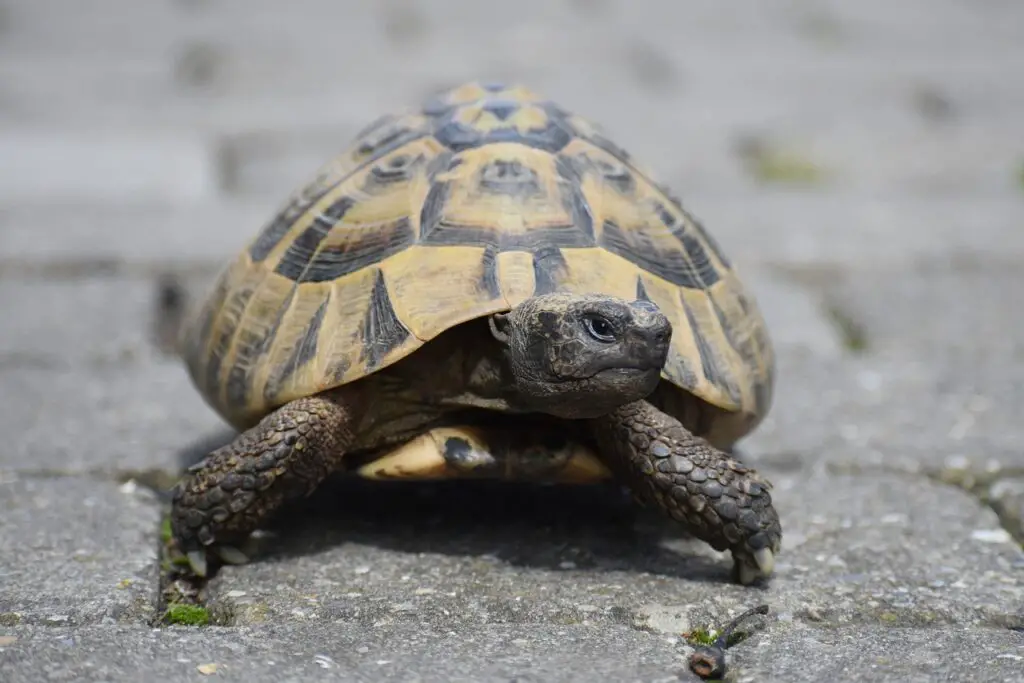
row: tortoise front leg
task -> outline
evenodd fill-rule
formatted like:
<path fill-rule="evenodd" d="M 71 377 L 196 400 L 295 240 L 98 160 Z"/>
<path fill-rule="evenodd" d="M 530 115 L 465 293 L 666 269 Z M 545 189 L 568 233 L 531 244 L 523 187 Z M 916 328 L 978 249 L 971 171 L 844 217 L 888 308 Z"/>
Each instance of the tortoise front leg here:
<path fill-rule="evenodd" d="M 684 428 L 680 422 L 645 401 L 637 401 L 621 407 L 607 415 L 589 420 L 602 456 L 610 467 L 631 489 L 635 498 L 642 504 L 653 506 L 680 523 L 690 533 L 720 551 L 731 550 L 734 560 L 734 573 L 740 584 L 749 584 L 760 576 L 770 576 L 781 544 L 781 526 L 770 497 L 768 481 Z"/>
<path fill-rule="evenodd" d="M 333 471 L 339 468 L 342 458 L 354 441 L 353 428 L 357 413 L 355 396 L 348 389 L 296 400 L 283 406 L 240 435 L 231 443 L 218 449 L 189 469 L 173 490 L 170 521 L 172 534 L 197 575 L 205 576 L 208 550 L 216 552 L 226 561 L 244 561 L 244 556 L 230 546 L 241 542 L 286 501 L 309 495 Z"/>

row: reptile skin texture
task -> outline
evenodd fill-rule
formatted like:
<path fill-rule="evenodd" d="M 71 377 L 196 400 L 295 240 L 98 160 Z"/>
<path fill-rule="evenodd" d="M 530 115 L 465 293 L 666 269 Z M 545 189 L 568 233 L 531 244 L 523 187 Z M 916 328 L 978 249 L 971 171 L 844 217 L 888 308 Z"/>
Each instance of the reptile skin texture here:
<path fill-rule="evenodd" d="M 242 540 L 287 500 L 308 495 L 339 465 L 344 453 L 352 442 L 350 408 L 329 394 L 295 400 L 272 413 L 231 443 L 211 453 L 206 459 L 190 468 L 188 476 L 178 483 L 172 494 L 171 528 L 182 549 L 186 551 L 215 544 L 223 544 Z"/>
<path fill-rule="evenodd" d="M 653 506 L 681 524 L 686 531 L 720 551 L 731 550 L 736 563 L 756 569 L 755 553 L 768 549 L 775 555 L 781 546 L 781 525 L 770 495 L 770 483 L 755 472 L 689 432 L 676 420 L 642 400 L 624 406 L 606 416 L 591 421 L 602 454 L 612 469 L 624 478 L 641 504 Z"/>

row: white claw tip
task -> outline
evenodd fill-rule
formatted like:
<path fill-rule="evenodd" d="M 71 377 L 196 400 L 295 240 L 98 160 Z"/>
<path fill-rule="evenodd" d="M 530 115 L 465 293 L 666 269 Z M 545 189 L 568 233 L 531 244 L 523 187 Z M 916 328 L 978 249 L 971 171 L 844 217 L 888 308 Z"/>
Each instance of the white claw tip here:
<path fill-rule="evenodd" d="M 742 585 L 748 585 L 754 582 L 758 578 L 758 574 L 756 570 L 752 568 L 746 563 L 741 562 L 737 564 L 738 576 L 738 582 Z"/>
<path fill-rule="evenodd" d="M 222 546 L 217 547 L 216 551 L 220 558 L 226 563 L 234 565 L 239 565 L 248 563 L 249 559 L 243 552 L 232 546 Z"/>
<path fill-rule="evenodd" d="M 762 575 L 767 576 L 771 575 L 774 570 L 774 563 L 775 559 L 772 550 L 768 548 L 763 548 L 754 552 L 754 559 L 761 571 Z"/>
<path fill-rule="evenodd" d="M 201 550 L 194 550 L 187 553 L 187 558 L 193 573 L 202 578 L 206 577 L 207 571 L 207 561 L 205 551 Z"/>

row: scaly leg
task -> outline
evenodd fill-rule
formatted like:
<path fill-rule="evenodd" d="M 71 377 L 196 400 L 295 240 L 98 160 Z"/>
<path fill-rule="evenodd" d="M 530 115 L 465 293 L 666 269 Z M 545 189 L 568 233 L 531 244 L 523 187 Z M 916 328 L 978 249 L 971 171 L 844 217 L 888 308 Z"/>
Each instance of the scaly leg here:
<path fill-rule="evenodd" d="M 312 397 L 298 399 L 283 406 L 240 435 L 231 443 L 213 452 L 202 461 L 191 467 L 172 492 L 171 530 L 182 551 L 186 553 L 195 574 L 205 576 L 208 551 L 213 551 L 229 562 L 245 561 L 243 555 L 229 546 L 244 541 L 253 530 L 288 500 L 309 495 L 333 471 L 339 468 L 342 458 L 354 441 L 353 426 L 358 417 L 355 396 L 351 391 L 342 390 Z"/>
<path fill-rule="evenodd" d="M 771 484 L 755 472 L 693 435 L 678 421 L 645 401 L 637 401 L 621 407 L 609 414 L 591 420 L 591 426 L 607 465 L 628 484 L 639 503 L 653 506 L 680 523 L 690 533 L 720 551 L 730 550 L 733 556 L 735 577 L 742 584 L 749 584 L 760 576 L 770 576 L 774 567 L 774 559 L 781 546 L 781 526 L 769 492 Z"/>

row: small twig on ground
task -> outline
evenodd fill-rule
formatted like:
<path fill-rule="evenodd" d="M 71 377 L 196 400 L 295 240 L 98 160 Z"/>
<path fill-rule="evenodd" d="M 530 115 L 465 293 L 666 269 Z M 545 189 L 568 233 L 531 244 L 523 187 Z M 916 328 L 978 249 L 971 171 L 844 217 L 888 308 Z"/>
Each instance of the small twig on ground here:
<path fill-rule="evenodd" d="M 722 678 L 726 672 L 726 649 L 730 646 L 729 639 L 733 632 L 741 622 L 756 614 L 766 615 L 769 610 L 769 605 L 761 605 L 744 612 L 727 624 L 712 645 L 697 645 L 689 661 L 691 670 L 703 679 Z"/>

